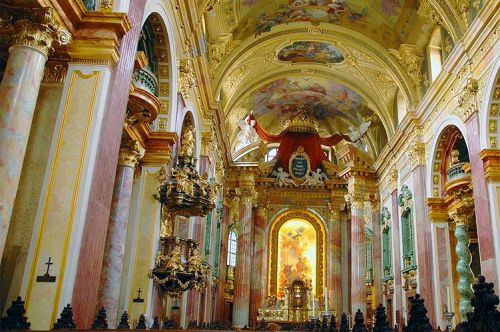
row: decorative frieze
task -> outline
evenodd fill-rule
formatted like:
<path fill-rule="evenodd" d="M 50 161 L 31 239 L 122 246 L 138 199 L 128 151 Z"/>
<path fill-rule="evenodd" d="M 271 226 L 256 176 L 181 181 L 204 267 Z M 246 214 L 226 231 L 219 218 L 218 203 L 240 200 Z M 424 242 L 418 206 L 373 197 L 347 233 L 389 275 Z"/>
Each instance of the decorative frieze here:
<path fill-rule="evenodd" d="M 465 85 L 462 90 L 462 92 L 458 95 L 456 100 L 457 106 L 457 110 L 463 122 L 465 122 L 474 112 L 478 111 L 478 99 L 477 101 L 478 84 L 477 80 L 473 78 L 468 78 Z"/>

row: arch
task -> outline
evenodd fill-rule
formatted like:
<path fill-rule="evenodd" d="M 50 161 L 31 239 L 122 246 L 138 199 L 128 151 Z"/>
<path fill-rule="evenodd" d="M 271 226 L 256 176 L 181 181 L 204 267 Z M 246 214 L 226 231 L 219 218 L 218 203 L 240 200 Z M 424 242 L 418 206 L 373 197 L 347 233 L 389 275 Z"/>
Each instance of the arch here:
<path fill-rule="evenodd" d="M 398 126 L 401 123 L 408 113 L 408 109 L 407 105 L 406 100 L 400 90 L 399 89 L 396 98 L 397 121 Z"/>
<path fill-rule="evenodd" d="M 500 129 L 498 124 L 500 121 L 500 63 L 500 58 L 498 58 L 491 69 L 491 73 L 487 80 L 482 104 L 480 106 L 480 145 L 481 149 L 498 149 L 500 145 Z"/>
<path fill-rule="evenodd" d="M 163 40 L 164 49 L 168 49 L 167 57 L 169 58 L 168 75 L 167 79 L 160 71 L 160 92 L 163 92 L 163 95 L 168 96 L 168 106 L 165 111 L 162 101 L 162 113 L 166 113 L 167 121 L 167 131 L 175 131 L 175 122 L 177 110 L 177 101 L 178 97 L 177 92 L 178 88 L 177 84 L 178 80 L 177 63 L 177 49 L 174 37 L 176 36 L 174 29 L 175 24 L 172 15 L 167 9 L 164 1 L 160 0 L 150 0 L 146 2 L 142 23 L 143 25 L 150 16 L 158 18 L 158 24 L 163 28 L 163 33 L 159 32 L 156 36 L 160 36 L 161 40 Z M 168 82 L 168 86 L 161 83 L 165 83 Z M 162 100 L 161 95 L 160 96 L 160 100 Z"/>
<path fill-rule="evenodd" d="M 301 219 L 311 224 L 314 228 L 316 232 L 316 278 L 315 282 L 316 296 L 318 297 L 323 295 L 323 291 L 326 279 L 326 257 L 327 253 L 326 246 L 327 234 L 325 226 L 322 220 L 314 213 L 308 210 L 285 210 L 277 215 L 270 224 L 268 230 L 268 250 L 269 254 L 268 269 L 268 295 L 277 295 L 277 279 L 278 269 L 277 265 L 278 255 L 278 237 L 281 226 L 288 221 L 294 219 Z"/>
<path fill-rule="evenodd" d="M 432 142 L 431 149 L 428 156 L 429 160 L 427 160 L 427 192 L 431 193 L 432 197 L 441 197 L 441 190 L 442 186 L 441 177 L 441 172 L 442 154 L 444 143 L 443 138 L 443 134 L 446 128 L 451 127 L 455 127 L 459 130 L 467 144 L 468 144 L 466 127 L 460 119 L 453 115 L 448 115 L 439 126 L 435 132 Z"/>

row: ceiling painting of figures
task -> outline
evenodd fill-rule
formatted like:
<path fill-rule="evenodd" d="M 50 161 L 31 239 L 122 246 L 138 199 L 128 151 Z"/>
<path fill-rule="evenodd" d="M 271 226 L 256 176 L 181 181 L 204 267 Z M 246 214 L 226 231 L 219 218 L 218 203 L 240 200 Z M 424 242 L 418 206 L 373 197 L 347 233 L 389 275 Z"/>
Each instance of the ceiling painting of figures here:
<path fill-rule="evenodd" d="M 343 61 L 344 57 L 339 49 L 329 43 L 312 41 L 297 41 L 288 46 L 285 47 L 279 51 L 277 55 L 278 59 L 282 61 L 301 62 L 309 62 L 326 64 L 329 63 L 338 63 Z"/>
<path fill-rule="evenodd" d="M 420 3 L 415 0 L 294 0 L 240 0 L 235 5 L 239 23 L 235 30 L 235 36 L 239 39 L 243 39 L 251 35 L 257 36 L 270 31 L 276 26 L 283 24 L 287 25 L 297 22 L 309 22 L 315 26 L 324 23 L 337 24 L 361 32 L 379 41 L 387 47 L 396 48 L 405 40 L 418 38 L 421 29 L 415 27 L 422 26 L 425 20 L 416 14 Z"/>
<path fill-rule="evenodd" d="M 365 120 L 364 118 L 373 115 L 373 111 L 369 109 L 361 96 L 346 86 L 324 78 L 310 77 L 295 77 L 275 80 L 260 87 L 251 94 L 247 103 L 251 108 L 259 122 L 268 130 L 274 130 L 282 124 L 291 116 L 295 114 L 299 106 L 306 105 L 311 110 L 312 114 L 319 124 L 321 129 L 325 130 L 330 134 L 338 132 L 347 133 L 350 125 L 358 125 Z"/>

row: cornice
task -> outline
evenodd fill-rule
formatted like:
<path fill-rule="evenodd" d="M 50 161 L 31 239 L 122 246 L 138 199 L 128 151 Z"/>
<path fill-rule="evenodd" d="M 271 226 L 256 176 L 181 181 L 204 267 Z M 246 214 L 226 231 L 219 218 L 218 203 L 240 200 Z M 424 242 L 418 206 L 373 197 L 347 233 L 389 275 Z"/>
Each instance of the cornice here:
<path fill-rule="evenodd" d="M 483 161 L 485 178 L 489 181 L 494 182 L 500 182 L 500 150 L 494 149 L 485 149 L 480 152 L 479 156 Z"/>

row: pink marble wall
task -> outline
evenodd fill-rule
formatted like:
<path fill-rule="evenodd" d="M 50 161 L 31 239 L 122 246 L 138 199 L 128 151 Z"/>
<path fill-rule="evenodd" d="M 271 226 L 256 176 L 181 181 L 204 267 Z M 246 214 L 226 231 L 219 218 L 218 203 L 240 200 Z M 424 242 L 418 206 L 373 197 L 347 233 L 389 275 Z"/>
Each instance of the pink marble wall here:
<path fill-rule="evenodd" d="M 397 189 L 392 192 L 391 197 L 392 213 L 392 222 L 393 220 L 392 229 L 393 266 L 394 280 L 394 287 L 393 306 L 395 313 L 396 324 L 401 327 L 402 323 L 402 288 L 401 265 L 400 232 L 400 221 L 398 205 L 398 194 Z"/>
<path fill-rule="evenodd" d="M 0 87 L 0 184 L 0 240 L 0 258 L 2 257 L 20 178 L 34 112 L 41 81 L 43 74 L 46 57 L 37 50 L 27 47 L 11 47 L 9 56 Z"/>
<path fill-rule="evenodd" d="M 382 275 L 382 261 L 381 238 L 380 215 L 380 211 L 374 209 L 372 212 L 372 216 L 373 242 L 373 280 L 375 295 L 375 305 L 377 306 L 383 302 Z"/>
<path fill-rule="evenodd" d="M 415 240 L 418 263 L 417 270 L 418 268 L 418 291 L 425 302 L 431 324 L 436 327 L 436 319 L 434 305 L 433 276 L 432 231 L 426 200 L 427 197 L 425 188 L 426 170 L 426 165 L 420 165 L 415 168 L 412 175 L 414 192 L 413 197 L 415 217 L 416 238 Z"/>
<path fill-rule="evenodd" d="M 496 281 L 499 280 L 499 268 L 495 262 L 497 253 L 495 253 L 494 244 L 494 235 L 489 205 L 487 187 L 484 172 L 484 165 L 482 160 L 479 155 L 481 150 L 480 146 L 479 129 L 479 116 L 478 112 L 474 112 L 466 121 L 467 137 L 471 170 L 473 189 L 477 230 L 479 245 L 481 264 L 481 272 L 485 277 L 487 281 L 494 282 L 498 292 L 499 286 Z"/>
<path fill-rule="evenodd" d="M 330 220 L 329 231 L 329 237 L 330 257 L 328 285 L 329 299 L 329 310 L 338 313 L 342 313 L 342 277 L 341 234 L 341 224 L 340 220 Z"/>
<path fill-rule="evenodd" d="M 363 216 L 363 212 L 362 208 L 351 207 L 351 211 L 352 215 L 351 220 L 351 294 L 351 314 L 353 315 L 359 309 L 366 315 L 366 289 L 365 282 L 366 278 L 365 273 L 366 260 L 365 251 L 365 233 Z"/>
<path fill-rule="evenodd" d="M 134 168 L 127 166 L 119 166 L 117 172 L 114 190 L 107 236 L 103 267 L 101 274 L 101 282 L 99 300 L 99 307 L 105 307 L 107 314 L 107 320 L 110 327 L 115 327 L 119 315 L 118 310 L 119 300 L 123 269 L 125 248 L 126 241 L 133 181 L 134 173 Z"/>
<path fill-rule="evenodd" d="M 102 124 L 102 131 L 94 168 L 85 224 L 82 240 L 72 300 L 74 317 L 78 324 L 78 328 L 89 329 L 95 317 L 95 309 L 98 303 L 98 298 L 101 269 L 104 253 L 117 162 L 131 82 L 134 63 L 146 0 L 135 0 L 130 2 L 128 17 L 131 24 L 131 29 L 122 39 L 120 45 L 120 58 L 113 70 L 113 76 L 110 88 L 111 92 Z"/>
<path fill-rule="evenodd" d="M 266 290 L 267 261 L 266 244 L 266 236 L 265 236 L 267 220 L 266 219 L 266 209 L 263 207 L 258 207 L 255 217 L 255 221 L 253 225 L 253 252 L 251 278 L 250 315 L 251 325 L 255 326 L 257 319 L 258 309 L 263 307 Z"/>
<path fill-rule="evenodd" d="M 252 226 L 252 203 L 250 198 L 246 197 L 242 197 L 241 200 L 240 217 L 238 233 L 237 252 L 237 256 L 235 272 L 234 302 L 233 311 L 233 326 L 237 328 L 242 328 L 249 325 L 250 287 L 251 263 Z"/>

